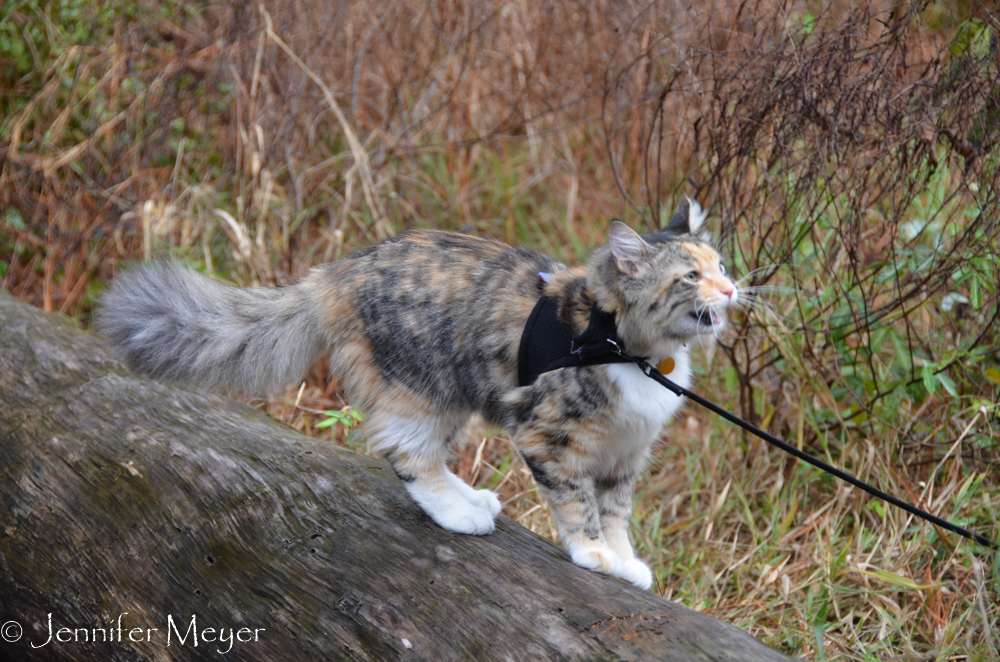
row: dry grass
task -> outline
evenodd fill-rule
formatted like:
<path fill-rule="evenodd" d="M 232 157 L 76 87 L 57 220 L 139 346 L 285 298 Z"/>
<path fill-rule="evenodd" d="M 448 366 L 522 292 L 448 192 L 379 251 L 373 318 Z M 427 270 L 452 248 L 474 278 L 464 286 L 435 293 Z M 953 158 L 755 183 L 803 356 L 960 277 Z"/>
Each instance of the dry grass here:
<path fill-rule="evenodd" d="M 717 347 L 699 351 L 697 385 L 708 396 L 772 432 L 905 499 L 995 539 L 1000 538 L 998 261 L 998 15 L 976 4 L 825 4 L 712 3 L 400 2 L 273 0 L 260 4 L 136 1 L 98 10 L 81 1 L 52 5 L 22 0 L 0 9 L 0 73 L 0 160 L 0 265 L 4 287 L 35 305 L 89 319 L 96 295 L 122 262 L 168 253 L 243 284 L 284 285 L 311 266 L 410 227 L 436 227 L 494 236 L 579 263 L 602 240 L 608 217 L 619 215 L 636 226 L 658 227 L 684 192 L 709 205 L 749 304 Z M 689 406 L 668 431 L 639 490 L 634 531 L 643 555 L 653 561 L 661 594 L 744 627 L 777 648 L 809 660 L 1000 660 L 999 569 L 965 542 L 859 494 Z M 479 424 L 455 467 L 463 477 L 502 492 L 505 513 L 544 536 L 556 537 L 551 515 L 508 439 Z M 346 404 L 319 364 L 297 388 L 260 405 L 298 429 L 365 452 L 351 425 L 315 426 Z"/>

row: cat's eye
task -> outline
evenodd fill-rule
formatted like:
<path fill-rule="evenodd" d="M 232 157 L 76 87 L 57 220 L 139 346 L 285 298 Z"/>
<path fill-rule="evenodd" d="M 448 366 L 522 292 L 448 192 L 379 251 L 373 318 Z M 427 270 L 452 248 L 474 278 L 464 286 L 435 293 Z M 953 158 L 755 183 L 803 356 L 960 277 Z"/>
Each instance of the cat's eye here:
<path fill-rule="evenodd" d="M 686 274 L 685 277 L 688 281 L 694 282 L 698 282 L 699 278 L 699 274 L 697 271 L 693 271 Z"/>
<path fill-rule="evenodd" d="M 723 276 L 728 276 L 728 271 L 724 264 L 719 264 L 720 271 Z"/>

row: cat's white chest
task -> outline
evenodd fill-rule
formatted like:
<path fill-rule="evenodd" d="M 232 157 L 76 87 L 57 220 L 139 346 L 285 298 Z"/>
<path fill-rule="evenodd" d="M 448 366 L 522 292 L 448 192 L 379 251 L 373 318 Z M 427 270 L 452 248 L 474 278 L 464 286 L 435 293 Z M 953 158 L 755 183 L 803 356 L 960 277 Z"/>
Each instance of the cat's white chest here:
<path fill-rule="evenodd" d="M 629 363 L 607 365 L 608 374 L 620 390 L 622 398 L 616 413 L 616 421 L 619 432 L 639 443 L 651 443 L 659 434 L 663 426 L 667 424 L 682 405 L 683 399 L 644 374 L 637 365 Z M 687 352 L 682 350 L 674 356 L 675 368 L 667 377 L 686 389 L 690 383 L 690 366 Z"/>

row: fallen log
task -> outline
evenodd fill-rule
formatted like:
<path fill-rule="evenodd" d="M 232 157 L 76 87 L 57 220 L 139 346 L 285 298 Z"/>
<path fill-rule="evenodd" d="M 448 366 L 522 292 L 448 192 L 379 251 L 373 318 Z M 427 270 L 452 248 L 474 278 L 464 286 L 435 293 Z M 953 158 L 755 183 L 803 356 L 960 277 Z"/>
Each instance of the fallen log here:
<path fill-rule="evenodd" d="M 397 660 L 789 660 L 739 629 L 613 579 L 574 567 L 565 551 L 501 516 L 493 536 L 461 536 L 440 529 L 413 503 L 386 463 L 300 434 L 259 411 L 222 397 L 184 391 L 131 376 L 96 336 L 81 331 L 70 318 L 40 312 L 0 291 L 0 633 L 0 659 L 17 660 Z"/>

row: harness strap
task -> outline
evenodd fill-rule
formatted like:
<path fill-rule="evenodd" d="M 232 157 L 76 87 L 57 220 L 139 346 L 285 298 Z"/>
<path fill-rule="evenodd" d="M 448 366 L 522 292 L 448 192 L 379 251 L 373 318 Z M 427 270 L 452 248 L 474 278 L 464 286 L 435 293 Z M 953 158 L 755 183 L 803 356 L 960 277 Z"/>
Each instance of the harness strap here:
<path fill-rule="evenodd" d="M 558 301 L 545 295 L 538 300 L 522 332 L 518 356 L 518 386 L 526 386 L 535 382 L 539 375 L 559 368 L 592 366 L 613 363 L 625 363 L 631 360 L 616 353 L 615 348 L 624 345 L 618 336 L 614 313 L 603 312 L 595 302 L 592 307 L 587 329 L 579 335 L 574 335 L 570 328 L 558 317 Z"/>

